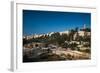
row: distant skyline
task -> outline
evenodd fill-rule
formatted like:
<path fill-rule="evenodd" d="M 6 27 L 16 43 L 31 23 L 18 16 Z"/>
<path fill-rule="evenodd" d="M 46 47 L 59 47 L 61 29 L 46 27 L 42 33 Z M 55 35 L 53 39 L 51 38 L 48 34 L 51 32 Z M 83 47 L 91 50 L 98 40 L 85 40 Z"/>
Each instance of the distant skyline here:
<path fill-rule="evenodd" d="M 86 26 L 90 28 L 91 26 L 91 13 L 87 13 L 71 12 L 64 12 L 48 11 L 44 11 L 28 10 L 23 10 L 23 35 L 39 34 L 45 34 L 51 32 L 59 32 L 64 31 L 78 27 L 78 28 L 82 28 L 84 25 L 85 23 L 86 25 Z"/>

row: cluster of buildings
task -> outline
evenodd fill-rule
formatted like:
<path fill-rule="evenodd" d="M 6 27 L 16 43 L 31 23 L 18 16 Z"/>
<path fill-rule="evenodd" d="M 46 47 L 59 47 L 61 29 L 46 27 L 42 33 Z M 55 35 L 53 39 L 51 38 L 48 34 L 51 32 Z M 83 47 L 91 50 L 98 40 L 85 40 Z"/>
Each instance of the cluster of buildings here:
<path fill-rule="evenodd" d="M 28 40 L 34 38 L 36 38 L 47 35 L 48 36 L 50 36 L 56 32 L 49 32 L 51 33 L 43 34 L 37 34 L 25 36 L 22 37 Z M 84 29 L 86 29 L 86 26 L 85 23 L 82 29 L 83 30 L 78 30 L 79 37 L 80 36 L 85 36 L 85 34 L 83 33 L 85 33 Z M 59 31 L 60 35 L 65 34 L 69 34 L 70 33 L 69 29 L 68 31 L 64 31 L 60 32 Z M 91 34 L 91 32 L 86 32 L 89 37 Z M 74 38 L 76 35 L 75 33 Z"/>

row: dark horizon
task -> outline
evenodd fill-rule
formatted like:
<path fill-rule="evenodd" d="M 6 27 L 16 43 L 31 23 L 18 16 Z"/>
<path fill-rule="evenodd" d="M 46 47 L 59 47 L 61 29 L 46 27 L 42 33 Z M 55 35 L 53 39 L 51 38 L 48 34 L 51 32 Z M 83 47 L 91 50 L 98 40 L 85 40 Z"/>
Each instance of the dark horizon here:
<path fill-rule="evenodd" d="M 90 13 L 86 13 L 72 12 L 62 12 L 48 11 L 44 11 L 28 10 L 23 10 L 23 35 L 38 34 L 45 34 L 51 32 L 58 32 L 65 31 L 71 29 L 73 29 L 77 27 L 79 28 L 83 28 L 84 24 L 86 24 L 86 28 L 87 27 L 91 28 L 91 15 Z"/>

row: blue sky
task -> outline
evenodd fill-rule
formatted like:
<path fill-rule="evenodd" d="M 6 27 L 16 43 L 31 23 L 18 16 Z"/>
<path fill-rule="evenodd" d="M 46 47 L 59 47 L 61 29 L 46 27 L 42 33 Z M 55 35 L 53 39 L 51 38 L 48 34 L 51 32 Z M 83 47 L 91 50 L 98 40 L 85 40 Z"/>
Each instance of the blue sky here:
<path fill-rule="evenodd" d="M 44 11 L 28 10 L 23 10 L 23 33 L 24 35 L 37 34 L 44 34 L 50 32 L 58 32 L 67 30 L 72 29 L 77 27 L 82 28 L 85 23 L 87 27 L 91 27 L 91 14 L 89 13 L 81 13 L 77 12 L 79 13 L 73 12 L 62 12 L 48 11 Z"/>

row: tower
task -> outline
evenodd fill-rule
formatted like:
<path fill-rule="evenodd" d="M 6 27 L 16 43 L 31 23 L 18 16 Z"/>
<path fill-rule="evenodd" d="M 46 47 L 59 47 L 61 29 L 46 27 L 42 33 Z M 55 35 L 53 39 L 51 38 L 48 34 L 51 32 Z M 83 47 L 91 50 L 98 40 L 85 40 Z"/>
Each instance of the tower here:
<path fill-rule="evenodd" d="M 83 29 L 86 29 L 86 24 L 84 24 Z"/>

